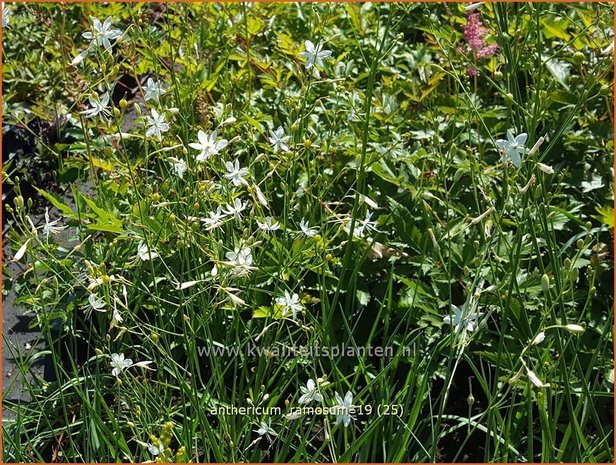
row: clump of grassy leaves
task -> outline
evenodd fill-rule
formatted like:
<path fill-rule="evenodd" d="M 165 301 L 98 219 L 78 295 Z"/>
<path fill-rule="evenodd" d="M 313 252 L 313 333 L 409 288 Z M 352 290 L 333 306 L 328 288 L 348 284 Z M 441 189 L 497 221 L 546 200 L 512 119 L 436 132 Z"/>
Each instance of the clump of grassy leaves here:
<path fill-rule="evenodd" d="M 524 461 L 612 462 L 613 306 L 611 249 L 613 226 L 612 99 L 611 6 L 599 4 L 484 4 L 478 8 L 488 42 L 499 49 L 481 61 L 464 50 L 468 11 L 455 4 L 113 4 L 105 5 L 12 4 L 10 22 L 3 32 L 4 117 L 21 124 L 31 116 L 63 115 L 59 130 L 71 137 L 43 148 L 57 163 L 68 197 L 40 189 L 39 195 L 61 222 L 32 224 L 29 202 L 19 195 L 11 209 L 16 221 L 9 235 L 21 273 L 9 276 L 22 304 L 35 315 L 46 350 L 18 354 L 21 375 L 42 355 L 51 360 L 53 379 L 35 379 L 27 385 L 33 401 L 20 405 L 5 398 L 4 407 L 16 415 L 4 428 L 5 461 L 236 461 L 305 462 Z M 310 379 L 317 388 L 308 405 L 332 406 L 349 392 L 356 410 L 348 426 L 335 415 L 287 414 L 299 401 Z M 289 353 L 277 357 L 275 348 L 344 346 L 393 348 L 392 356 Z M 509 132 L 528 135 L 519 168 L 496 147 Z M 118 31 L 108 51 L 81 34 L 93 27 L 93 16 Z M 282 409 L 282 414 L 213 415 L 213 407 L 252 406 Z M 197 159 L 200 130 L 221 144 L 203 164 Z M 111 96 L 105 112 L 88 118 L 91 97 Z M 308 42 L 332 53 L 308 67 Z M 148 78 L 164 84 L 166 92 L 144 101 Z M 149 130 L 158 114 L 164 118 L 160 136 Z M 257 356 L 243 349 L 257 346 L 271 351 Z M 221 226 L 212 221 L 219 208 L 224 217 Z M 232 351 L 206 354 L 203 347 Z M 456 326 L 456 309 L 467 320 Z"/>

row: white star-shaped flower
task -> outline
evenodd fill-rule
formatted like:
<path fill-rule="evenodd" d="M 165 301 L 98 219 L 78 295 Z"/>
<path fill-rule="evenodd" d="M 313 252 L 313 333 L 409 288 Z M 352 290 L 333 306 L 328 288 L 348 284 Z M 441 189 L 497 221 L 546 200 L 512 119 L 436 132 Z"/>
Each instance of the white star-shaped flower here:
<path fill-rule="evenodd" d="M 164 453 L 165 449 L 164 445 L 163 445 L 162 441 L 159 440 L 157 445 L 153 444 L 147 444 L 148 450 L 152 455 L 157 456 Z"/>
<path fill-rule="evenodd" d="M 299 404 L 306 404 L 312 401 L 321 402 L 323 401 L 323 397 L 318 391 L 316 383 L 313 379 L 308 379 L 306 387 L 302 386 L 300 388 L 302 395 L 299 400 Z"/>
<path fill-rule="evenodd" d="M 287 145 L 287 142 L 290 138 L 290 136 L 284 134 L 284 129 L 280 126 L 274 131 L 270 131 L 270 135 L 269 140 L 273 147 L 274 154 L 281 150 L 287 152 L 289 149 Z"/>
<path fill-rule="evenodd" d="M 233 216 L 236 220 L 241 220 L 241 212 L 247 208 L 249 202 L 242 202 L 240 198 L 235 198 L 233 204 L 226 204 L 226 208 L 222 211 L 228 215 Z"/>
<path fill-rule="evenodd" d="M 240 167 L 238 159 L 233 163 L 226 161 L 225 165 L 227 172 L 224 177 L 232 182 L 234 186 L 238 186 L 242 184 L 248 185 L 247 181 L 243 178 L 248 174 L 248 169 L 245 167 Z"/>
<path fill-rule="evenodd" d="M 153 362 L 149 361 L 146 361 L 134 363 L 131 358 L 125 358 L 123 353 L 118 354 L 116 353 L 111 354 L 111 359 L 110 364 L 112 368 L 112 375 L 118 377 L 121 372 L 129 368 L 134 367 L 141 367 L 145 368 L 153 370 L 147 366 Z"/>
<path fill-rule="evenodd" d="M 120 354 L 114 353 L 111 355 L 111 359 L 110 364 L 112 368 L 112 375 L 117 376 L 124 370 L 132 366 L 134 362 L 129 358 L 125 358 L 123 353 Z"/>
<path fill-rule="evenodd" d="M 355 407 L 352 402 L 353 400 L 353 395 L 349 390 L 343 399 L 336 391 L 335 394 L 336 405 L 332 408 L 336 408 L 337 414 L 336 424 L 344 423 L 343 424 L 345 428 L 349 426 L 351 419 L 353 419 L 354 407 Z"/>
<path fill-rule="evenodd" d="M 187 167 L 186 163 L 184 160 L 175 158 L 173 157 L 169 157 L 169 160 L 177 176 L 181 179 L 182 179 Z"/>
<path fill-rule="evenodd" d="M 217 131 L 214 131 L 208 135 L 204 132 L 200 130 L 197 135 L 198 142 L 189 143 L 188 145 L 192 148 L 200 152 L 195 159 L 200 162 L 205 162 L 210 157 L 217 154 L 228 145 L 228 141 L 224 139 L 217 140 Z"/>
<path fill-rule="evenodd" d="M 143 261 L 147 261 L 154 258 L 159 257 L 157 253 L 153 251 L 151 251 L 145 243 L 141 242 L 138 247 L 137 256 Z"/>
<path fill-rule="evenodd" d="M 170 128 L 169 124 L 165 120 L 165 116 L 164 112 L 160 115 L 155 109 L 151 108 L 151 116 L 147 116 L 147 121 L 148 127 L 146 131 L 146 136 L 149 137 L 155 135 L 159 142 L 162 138 L 162 133 L 167 132 Z"/>
<path fill-rule="evenodd" d="M 251 249 L 247 247 L 243 247 L 241 248 L 236 248 L 232 253 L 231 251 L 226 253 L 225 256 L 227 260 L 232 267 L 232 272 L 237 276 L 242 276 L 248 274 L 252 268 L 253 259 Z"/>
<path fill-rule="evenodd" d="M 88 118 L 91 118 L 100 114 L 107 116 L 111 115 L 107 109 L 110 98 L 108 92 L 104 92 L 100 97 L 96 94 L 89 97 L 88 101 L 91 107 L 85 111 L 79 112 Z"/>
<path fill-rule="evenodd" d="M 47 240 L 50 234 L 55 234 L 65 229 L 65 226 L 55 226 L 60 220 L 58 219 L 50 222 L 49 210 L 46 206 L 45 213 L 45 224 L 43 227 L 42 231 L 45 235 Z"/>
<path fill-rule="evenodd" d="M 455 305 L 452 304 L 451 307 L 452 311 L 452 315 L 448 315 L 443 318 L 443 322 L 454 326 L 454 331 L 459 333 L 465 330 L 471 332 L 475 330 L 476 321 L 481 314 L 482 313 L 476 313 L 474 312 L 468 315 L 465 315 L 465 305 L 463 305 L 461 309 Z"/>
<path fill-rule="evenodd" d="M 276 298 L 275 301 L 278 305 L 282 306 L 282 316 L 284 317 L 292 313 L 292 319 L 295 320 L 297 316 L 297 311 L 302 311 L 304 307 L 300 302 L 299 296 L 295 293 L 291 295 L 287 290 L 284 295 L 285 296 Z"/>
<path fill-rule="evenodd" d="M 503 153 L 504 157 L 510 159 L 514 166 L 519 168 L 521 165 L 521 156 L 529 151 L 525 146 L 528 137 L 526 133 L 522 133 L 514 137 L 512 131 L 508 129 L 507 134 L 507 140 L 499 139 L 496 141 L 496 145 Z"/>
<path fill-rule="evenodd" d="M 146 101 L 154 99 L 157 99 L 167 91 L 167 87 L 164 83 L 160 81 L 156 81 L 152 78 L 148 78 L 146 84 L 143 88 L 144 94 L 144 98 Z"/>
<path fill-rule="evenodd" d="M 100 312 L 106 312 L 106 305 L 105 301 L 99 298 L 96 293 L 93 293 L 89 295 L 88 301 L 93 310 Z"/>
<path fill-rule="evenodd" d="M 306 59 L 305 65 L 306 69 L 313 69 L 313 73 L 318 79 L 320 75 L 318 68 L 324 66 L 323 60 L 330 57 L 332 53 L 330 50 L 323 49 L 323 45 L 319 41 L 316 46 L 309 40 L 305 40 L 305 51 L 299 54 Z"/>
<path fill-rule="evenodd" d="M 301 233 L 308 237 L 315 237 L 318 232 L 315 228 L 310 228 L 307 220 L 303 219 L 300 221 L 300 225 Z"/>
<path fill-rule="evenodd" d="M 122 32 L 120 30 L 111 28 L 112 24 L 112 20 L 109 16 L 102 24 L 99 19 L 92 17 L 92 30 L 84 32 L 82 36 L 86 39 L 91 41 L 90 47 L 101 47 L 110 52 L 112 47 L 110 40 L 114 40 L 121 36 Z"/>
<path fill-rule="evenodd" d="M 205 224 L 206 230 L 210 231 L 215 229 L 223 224 L 223 222 L 225 215 L 219 205 L 215 211 L 210 211 L 207 218 L 202 218 L 201 221 Z M 240 199 L 235 199 L 238 200 Z"/>
<path fill-rule="evenodd" d="M 272 441 L 272 436 L 277 436 L 277 434 L 273 428 L 271 426 L 271 420 L 270 420 L 266 423 L 265 421 L 261 421 L 259 426 L 261 426 L 255 431 L 260 436 L 264 436 L 270 441 Z"/>
<path fill-rule="evenodd" d="M 280 228 L 280 224 L 271 217 L 270 218 L 269 216 L 265 218 L 263 222 L 261 222 L 257 220 L 258 227 L 263 231 L 267 233 L 273 231 L 279 230 Z"/>

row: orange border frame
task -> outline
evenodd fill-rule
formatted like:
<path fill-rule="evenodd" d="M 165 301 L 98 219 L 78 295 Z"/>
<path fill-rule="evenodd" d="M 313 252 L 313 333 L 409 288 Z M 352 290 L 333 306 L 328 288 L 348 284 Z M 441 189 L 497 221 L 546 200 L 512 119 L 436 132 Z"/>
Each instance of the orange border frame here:
<path fill-rule="evenodd" d="M 294 2 L 309 3 L 367 3 L 367 0 L 251 0 L 245 3 L 290 3 Z M 532 2 L 521 2 L 514 0 L 488 0 L 482 3 L 604 3 L 599 0 L 580 0 L 576 2 L 569 0 L 536 0 Z M 109 3 L 103 0 L 18 0 L 3 3 Z M 474 3 L 471 0 L 425 0 L 421 1 L 409 0 L 375 0 L 374 3 L 392 3 L 397 1 L 404 3 Z M 3 411 L 0 407 L 0 463 L 4 463 L 3 458 Z M 160 0 L 155 3 L 217 3 L 212 0 L 178 0 L 172 1 Z M 148 0 L 110 0 L 114 3 L 149 3 Z M 614 30 L 616 36 L 616 0 L 610 0 L 613 4 L 614 18 Z M 2 261 L 0 267 L 4 265 L 2 243 L 4 237 L 0 237 L 0 257 Z M 3 95 L 2 71 L 0 67 L 0 96 Z M 616 338 L 614 338 L 613 351 L 615 355 L 614 367 L 616 371 Z M 616 289 L 616 256 L 614 256 L 614 285 Z M 220 3 L 240 3 L 244 0 L 226 0 Z M 0 376 L 0 401 L 2 398 L 3 377 Z M 0 318 L 0 334 L 4 335 L 3 330 L 3 320 Z M 613 252 L 616 248 L 616 234 L 613 234 Z M 616 145 L 614 151 L 614 170 L 616 173 Z M 613 111 L 616 116 L 616 97 L 613 102 Z M 0 358 L 2 363 L 3 347 L 0 343 Z M 3 64 L 2 57 L 2 49 L 0 46 L 0 65 Z M 613 204 L 616 219 L 616 195 Z M 616 118 L 614 118 L 614 133 L 616 136 Z M 0 27 L 0 44 L 2 40 L 3 31 Z M 616 434 L 614 434 L 614 448 L 616 451 Z M 616 95 L 616 83 L 613 83 L 613 90 Z M 54 465 L 69 465 L 69 463 L 63 462 Z M 616 75 L 616 58 L 614 64 L 614 75 Z M 616 425 L 616 411 L 614 411 L 614 425 Z M 2 302 L 0 300 L 0 316 L 2 313 Z M 613 328 L 616 335 L 616 319 Z M 0 145 L 2 142 L 2 134 L 0 130 Z M 0 198 L 2 194 L 2 187 L 0 183 Z M 0 106 L 0 118 L 2 118 L 2 110 Z M 479 463 L 471 463 L 467 465 L 479 465 Z M 562 465 L 553 463 L 545 465 Z M 116 465 L 110 463 L 100 465 Z M 225 463 L 219 465 L 233 465 Z M 316 463 L 304 465 L 318 465 Z M 2 289 L 2 283 L 0 283 L 0 289 Z M 0 171 L 2 166 L 0 162 Z M 378 465 L 387 465 L 383 463 Z"/>

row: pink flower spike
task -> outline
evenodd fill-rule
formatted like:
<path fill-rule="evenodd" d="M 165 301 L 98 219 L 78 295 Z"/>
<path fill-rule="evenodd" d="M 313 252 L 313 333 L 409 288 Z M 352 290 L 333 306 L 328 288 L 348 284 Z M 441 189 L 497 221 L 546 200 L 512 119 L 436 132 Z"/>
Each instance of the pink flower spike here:
<path fill-rule="evenodd" d="M 498 44 L 493 44 L 483 48 L 477 52 L 477 58 L 484 58 L 489 57 L 495 54 L 499 47 Z"/>
<path fill-rule="evenodd" d="M 481 22 L 479 13 L 475 12 L 469 12 L 467 15 L 467 23 L 464 29 L 464 36 L 465 40 L 471 49 L 475 51 L 479 51 L 485 47 L 485 43 L 484 38 L 488 32 Z"/>

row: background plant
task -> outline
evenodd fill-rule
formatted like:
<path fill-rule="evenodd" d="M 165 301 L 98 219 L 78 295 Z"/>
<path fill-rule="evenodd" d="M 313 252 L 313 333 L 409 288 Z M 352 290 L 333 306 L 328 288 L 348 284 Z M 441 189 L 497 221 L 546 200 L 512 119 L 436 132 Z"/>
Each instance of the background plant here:
<path fill-rule="evenodd" d="M 33 224 L 34 203 L 24 198 L 14 170 L 5 170 L 18 195 L 9 210 L 14 222 L 9 234 L 22 273 L 5 278 L 35 317 L 47 348 L 22 356 L 19 369 L 24 376 L 38 356 L 51 358 L 54 381 L 36 379 L 28 385 L 33 401 L 24 405 L 3 401 L 17 418 L 4 426 L 6 461 L 392 461 L 613 461 L 613 340 L 613 216 L 612 11 L 609 4 L 485 4 L 469 14 L 463 5 L 403 4 L 209 4 L 11 5 L 11 19 L 3 34 L 4 120 L 22 126 L 32 118 L 55 121 L 60 137 L 54 143 L 37 135 L 37 153 L 50 161 L 56 185 L 37 190 L 41 204 L 53 206 L 62 223 Z M 333 416 L 211 415 L 211 407 L 255 405 L 273 407 L 297 406 L 311 379 L 316 390 L 309 405 L 335 405 L 350 391 L 357 412 L 347 428 Z M 253 345 L 267 348 L 347 345 L 393 347 L 395 356 L 252 356 L 241 349 Z M 478 14 L 493 53 L 481 58 L 467 51 L 469 15 Z M 528 134 L 519 169 L 496 148 L 507 132 Z M 110 48 L 97 46 L 81 33 L 97 27 L 93 19 L 111 18 Z M 308 42 L 332 54 L 306 67 Z M 202 347 L 241 350 L 229 356 L 203 355 Z M 86 111 L 108 94 L 110 103 L 90 117 Z"/>

